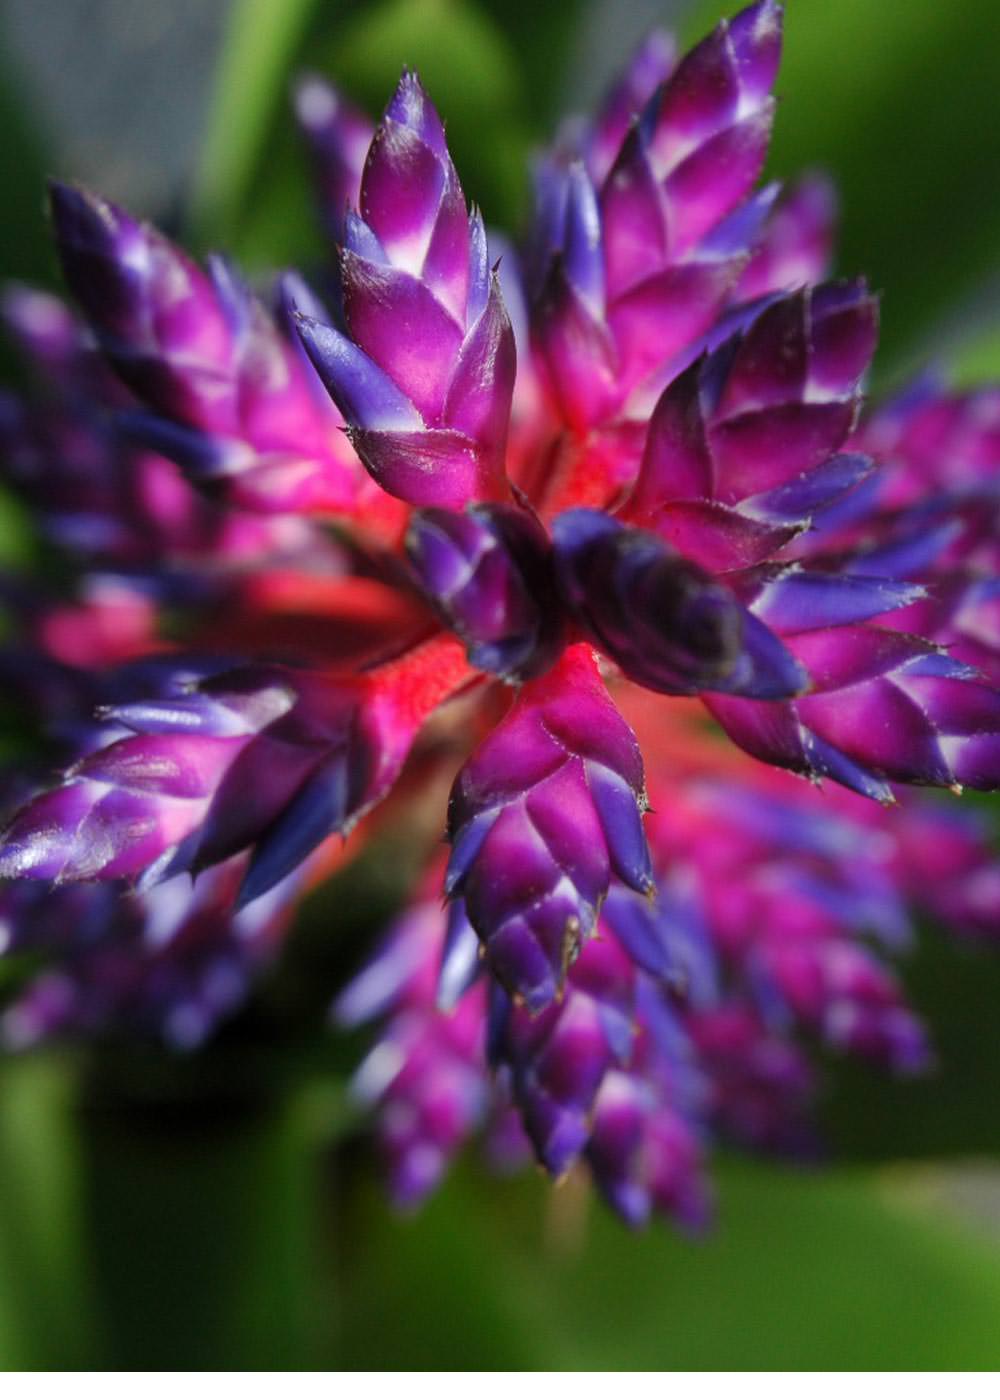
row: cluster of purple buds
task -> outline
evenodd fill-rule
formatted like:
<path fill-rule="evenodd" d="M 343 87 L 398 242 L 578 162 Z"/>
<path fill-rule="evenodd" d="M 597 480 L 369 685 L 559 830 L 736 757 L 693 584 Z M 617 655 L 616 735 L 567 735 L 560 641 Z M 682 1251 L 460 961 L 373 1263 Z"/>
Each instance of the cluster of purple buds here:
<path fill-rule="evenodd" d="M 899 1074 L 921 1073 L 933 1062 L 926 1031 L 904 998 L 888 963 L 911 943 L 913 911 L 922 906 L 968 937 L 995 935 L 1000 911 L 1000 877 L 984 824 L 923 800 L 887 810 L 846 794 L 829 810 L 822 794 L 747 766 L 735 772 L 722 761 L 712 777 L 710 757 L 695 779 L 678 766 L 669 789 L 655 793 L 650 835 L 659 891 L 655 900 L 613 883 L 596 932 L 569 968 L 560 994 L 537 1012 L 492 980 L 460 900 L 447 916 L 432 904 L 418 906 L 337 1005 L 344 1021 L 382 1015 L 386 1028 L 357 1082 L 364 1101 L 376 1100 L 396 1197 L 413 1206 L 419 1197 L 411 1174 L 402 1193 L 393 1129 L 407 1123 L 406 1154 L 433 1163 L 436 1184 L 446 1151 L 453 1154 L 475 1131 L 486 1134 L 513 1101 L 535 1156 L 557 1178 L 581 1162 L 612 1206 L 632 1225 L 658 1212 L 693 1230 L 709 1219 L 711 1194 L 703 1173 L 707 1149 L 713 1138 L 763 1152 L 813 1157 L 820 1148 L 813 1110 L 819 1082 L 808 1056 L 810 1042 L 824 1042 L 833 1053 L 863 1056 Z M 435 1082 L 443 1096 L 432 1119 L 417 1115 L 409 1086 L 419 1077 L 423 1096 Z M 931 889 L 913 855 L 932 846 L 940 879 Z"/>
<path fill-rule="evenodd" d="M 907 906 L 888 866 L 891 841 L 875 839 L 862 823 L 815 807 L 808 794 L 780 791 L 771 796 L 765 784 L 710 781 L 689 784 L 681 800 L 657 807 L 653 821 L 657 851 L 675 877 L 689 882 L 707 922 L 711 941 L 729 969 L 744 981 L 759 1015 L 776 1029 L 796 1023 L 821 1036 L 832 1048 L 867 1055 L 905 1073 L 923 1068 L 927 1053 L 923 1029 L 904 1004 L 898 983 L 877 953 L 899 951 L 912 937 Z"/>
<path fill-rule="evenodd" d="M 957 933 L 988 940 L 1000 926 L 1000 871 L 981 820 L 900 788 L 1000 786 L 1000 411 L 995 387 L 961 395 L 927 379 L 884 407 L 866 408 L 865 382 L 877 335 L 877 303 L 861 279 L 828 281 L 834 202 L 822 178 L 757 188 L 774 114 L 783 14 L 774 0 L 757 0 L 681 59 L 662 35 L 648 39 L 594 121 L 569 123 L 536 170 L 536 216 L 520 250 L 492 234 L 465 200 L 438 112 L 409 71 L 376 125 L 316 76 L 294 91 L 334 265 L 328 310 L 294 273 L 260 296 L 220 257 L 204 265 L 108 200 L 57 185 L 51 204 L 61 264 L 86 326 L 55 299 L 21 289 L 6 297 L 5 321 L 34 369 L 35 389 L 0 399 L 0 459 L 64 565 L 58 582 L 5 578 L 9 631 L 0 666 L 45 732 L 41 763 L 4 779 L 17 795 L 0 842 L 4 952 L 38 959 L 4 1012 L 7 1041 L 21 1046 L 55 1034 L 146 1033 L 191 1048 L 237 1007 L 277 950 L 299 895 L 342 860 L 338 841 L 373 850 L 390 820 L 416 844 L 445 830 L 451 855 L 431 854 L 414 902 L 334 1005 L 340 1025 L 381 1024 L 355 1087 L 375 1118 L 394 1198 L 415 1206 L 476 1132 L 495 1161 L 533 1156 L 556 1178 L 579 1168 L 631 1226 L 661 1215 L 697 1231 L 712 1213 L 704 1166 L 713 1141 L 800 1155 L 815 1152 L 813 1048 L 861 1056 L 899 1074 L 928 1069 L 934 1052 L 894 970 L 920 907 Z M 450 782 L 448 812 L 425 807 Z"/>
<path fill-rule="evenodd" d="M 39 530 L 52 544 L 102 572 L 144 573 L 148 586 L 204 589 L 221 568 L 320 550 L 321 544 L 305 520 L 223 510 L 190 487 L 174 461 L 137 443 L 124 431 L 122 415 L 135 409 L 134 399 L 103 363 L 68 307 L 55 296 L 25 287 L 9 286 L 0 308 L 3 327 L 25 360 L 33 381 L 28 393 L 4 392 L 0 397 L 0 443 L 5 477 L 29 504 Z"/>
<path fill-rule="evenodd" d="M 438 900 L 415 904 L 389 932 L 374 959 L 337 999 L 334 1010 L 337 1024 L 346 1029 L 392 1013 L 384 1035 L 357 1072 L 354 1089 L 363 1103 L 380 1105 L 379 1135 L 393 1198 L 403 1207 L 417 1204 L 439 1183 L 455 1153 L 471 1133 L 485 1123 L 491 1093 L 485 1069 L 485 1024 L 483 989 L 451 1002 L 443 1015 L 437 1010 L 444 916 Z M 442 977 L 442 1001 L 448 994 L 447 978 Z"/>
<path fill-rule="evenodd" d="M 155 1038 L 177 1050 L 188 1051 L 202 1045 L 218 1025 L 242 1006 L 255 982 L 274 961 L 291 920 L 300 882 L 297 875 L 244 909 L 234 911 L 233 902 L 244 875 L 245 861 L 240 858 L 207 871 L 193 884 L 182 875 L 141 893 L 112 884 L 71 884 L 51 892 L 41 885 L 27 882 L 5 888 L 0 923 L 4 932 L 4 955 L 42 965 L 28 979 L 0 1018 L 0 1040 L 8 1050 L 22 1050 L 43 1041 L 66 1037 L 108 1040 Z"/>

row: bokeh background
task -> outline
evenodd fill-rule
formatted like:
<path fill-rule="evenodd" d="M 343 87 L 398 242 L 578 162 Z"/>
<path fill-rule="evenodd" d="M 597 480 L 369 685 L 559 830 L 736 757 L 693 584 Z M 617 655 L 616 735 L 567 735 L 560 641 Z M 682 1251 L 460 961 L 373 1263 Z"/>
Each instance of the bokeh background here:
<path fill-rule="evenodd" d="M 993 1368 L 1000 1366 L 1000 951 L 952 947 L 926 929 L 907 971 L 914 1002 L 932 1024 L 942 1069 L 924 1083 L 894 1083 L 829 1062 L 822 1114 L 830 1161 L 809 1171 L 724 1160 L 718 1164 L 719 1224 L 712 1238 L 692 1244 L 659 1229 L 634 1238 L 569 1183 L 556 1192 L 534 1175 L 497 1183 L 471 1157 L 417 1219 L 398 1220 L 385 1204 L 344 1088 L 359 1045 L 335 1041 L 324 1025 L 328 999 L 406 883 L 406 851 L 383 850 L 310 902 L 281 971 L 207 1052 L 177 1061 L 149 1047 L 52 1052 L 0 1064 L 0 1368 L 373 1369 Z M 0 4 L 0 274 L 56 285 L 42 202 L 46 173 L 84 179 L 202 249 L 225 245 L 256 272 L 323 252 L 286 100 L 290 77 L 304 66 L 327 73 L 377 113 L 405 63 L 417 67 L 443 113 L 464 186 L 494 224 L 516 229 L 525 209 L 527 156 L 561 115 L 591 102 L 634 41 L 656 22 L 696 39 L 724 10 L 697 0 L 183 0 L 3 0 Z M 840 271 L 866 272 L 885 300 L 877 388 L 889 388 L 926 361 L 948 363 L 965 380 L 1000 374 L 1000 30 L 994 1 L 789 0 L 771 174 L 821 167 L 836 177 L 843 200 Z M 3 508 L 0 548 L 4 563 L 30 547 L 24 521 Z"/>

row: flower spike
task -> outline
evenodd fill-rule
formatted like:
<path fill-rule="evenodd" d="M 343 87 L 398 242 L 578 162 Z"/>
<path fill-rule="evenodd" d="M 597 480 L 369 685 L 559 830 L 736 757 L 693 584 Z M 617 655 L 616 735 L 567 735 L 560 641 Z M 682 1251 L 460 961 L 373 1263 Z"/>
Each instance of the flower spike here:
<path fill-rule="evenodd" d="M 206 272 L 151 226 L 139 222 L 122 209 L 83 190 L 55 183 L 51 191 L 52 215 L 65 276 L 115 369 L 145 406 L 124 416 L 132 435 L 178 462 L 196 484 L 221 487 L 235 503 L 252 510 L 352 513 L 363 474 L 340 429 L 340 421 L 299 355 L 229 264 L 216 258 Z"/>
<path fill-rule="evenodd" d="M 478 213 L 469 214 L 447 147 L 441 121 L 414 74 L 405 73 L 372 141 L 361 182 L 360 213 L 348 216 L 341 259 L 343 306 L 348 335 L 305 317 L 299 327 L 305 348 L 348 423 L 352 443 L 374 479 L 391 494 L 416 505 L 458 508 L 475 501 L 503 499 L 506 494 L 505 453 L 516 362 L 514 339 L 495 270 L 489 268 L 484 226 Z"/>
<path fill-rule="evenodd" d="M 585 138 L 588 169 L 598 187 L 606 176 L 619 153 L 630 126 L 647 105 L 659 87 L 667 81 L 676 64 L 676 47 L 672 36 L 662 30 L 652 30 L 636 48 L 620 78 L 608 92 L 601 110 Z"/>
<path fill-rule="evenodd" d="M 449 895 L 463 895 L 469 918 L 482 940 L 488 964 L 510 993 L 536 1013 L 558 996 L 568 969 L 591 933 L 613 873 L 637 890 L 652 890 L 649 857 L 640 817 L 644 808 L 642 763 L 634 737 L 606 694 L 588 647 L 578 644 L 545 676 L 524 686 L 507 717 L 466 764 L 455 781 L 449 807 L 449 835 L 453 848 L 446 885 Z"/>
<path fill-rule="evenodd" d="M 106 707 L 105 716 L 133 732 L 80 760 L 67 774 L 63 785 L 37 797 L 16 815 L 2 838 L 0 874 L 64 882 L 85 879 L 139 879 L 146 886 L 184 870 L 201 870 L 249 847 L 255 848 L 240 891 L 244 904 L 266 892 L 298 866 L 327 835 L 347 830 L 393 783 L 422 719 L 465 678 L 466 665 L 457 644 L 445 640 L 379 672 L 339 679 L 283 668 L 238 668 L 192 683 L 182 678 L 153 698 Z"/>
<path fill-rule="evenodd" d="M 329 553 L 306 521 L 232 511 L 192 489 L 173 462 L 128 440 L 114 412 L 128 404 L 127 392 L 100 360 L 78 320 L 57 297 L 26 287 L 9 287 L 0 308 L 4 327 L 27 357 L 33 373 L 31 386 L 24 394 L 0 394 L 0 450 L 6 479 L 31 507 L 47 540 L 80 562 L 144 575 L 147 589 L 160 597 L 211 589 L 223 570 L 281 555 L 286 550 L 317 555 Z"/>
<path fill-rule="evenodd" d="M 438 900 L 418 903 L 391 927 L 374 957 L 338 997 L 332 1012 L 338 1025 L 352 1028 L 376 1016 L 388 1017 L 383 1036 L 356 1073 L 353 1084 L 354 1095 L 362 1104 L 379 1106 L 379 1145 L 386 1162 L 389 1190 L 395 1203 L 403 1209 L 414 1209 L 440 1181 L 455 1152 L 486 1116 L 489 1094 L 485 1057 L 484 989 L 480 987 L 443 1015 L 435 1004 L 434 989 L 437 962 L 441 947 L 444 916 Z"/>
<path fill-rule="evenodd" d="M 662 395 L 652 416 L 642 467 L 625 512 L 629 519 L 648 525 L 706 567 L 721 572 L 761 562 L 796 535 L 822 507 L 854 486 L 870 469 L 867 461 L 838 457 L 860 408 L 859 384 L 874 349 L 877 307 L 862 283 L 833 283 L 779 300 L 761 312 L 742 333 L 683 373 Z"/>
<path fill-rule="evenodd" d="M 801 699 L 763 707 L 752 701 L 720 696 L 710 698 L 709 708 L 732 738 L 754 756 L 815 778 L 830 777 L 880 801 L 893 801 L 889 782 L 995 790 L 1000 784 L 1000 694 L 932 645 L 899 632 L 861 625 L 801 634 L 788 643 L 812 678 L 812 692 Z"/>
<path fill-rule="evenodd" d="M 646 1225 L 654 1212 L 670 1218 L 685 1232 L 698 1235 L 712 1222 L 712 1198 L 703 1174 L 704 1145 L 697 1126 L 676 1109 L 666 1094 L 658 1093 L 645 1077 L 615 1070 L 604 1077 L 596 1102 L 586 1156 L 597 1186 L 613 1210 L 634 1230 Z"/>
<path fill-rule="evenodd" d="M 763 0 L 718 29 L 679 64 L 632 123 L 610 168 L 557 159 L 540 168 L 539 178 L 534 333 L 560 418 L 578 434 L 632 412 L 632 398 L 651 376 L 662 375 L 711 327 L 730 297 L 760 235 L 775 192 L 747 199 L 764 159 L 775 104 L 769 94 L 780 52 L 780 7 Z"/>
<path fill-rule="evenodd" d="M 588 942 L 568 974 L 564 995 L 533 1015 L 529 1007 L 515 1005 L 505 994 L 496 989 L 492 1011 L 492 1059 L 510 1071 L 512 1095 L 521 1111 L 526 1130 L 541 1164 L 555 1177 L 563 1176 L 588 1142 L 593 1104 L 604 1076 L 612 1066 L 627 1064 L 632 1053 L 635 969 L 611 936 Z"/>
<path fill-rule="evenodd" d="M 651 257 L 677 256 L 692 247 L 746 196 L 760 172 L 770 133 L 775 100 L 769 95 L 781 57 L 781 9 L 771 0 L 761 0 L 718 28 L 680 62 L 667 83 L 653 96 L 627 140 L 604 186 L 604 212 L 609 234 L 608 254 L 609 282 L 615 294 L 652 274 Z"/>

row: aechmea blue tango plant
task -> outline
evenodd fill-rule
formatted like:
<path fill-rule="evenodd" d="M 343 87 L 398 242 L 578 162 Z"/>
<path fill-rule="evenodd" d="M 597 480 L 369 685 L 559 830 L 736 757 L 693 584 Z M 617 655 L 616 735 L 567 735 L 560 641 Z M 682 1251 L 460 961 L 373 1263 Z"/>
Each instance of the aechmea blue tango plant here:
<path fill-rule="evenodd" d="M 357 1074 L 398 1203 L 418 1204 L 474 1133 L 506 1164 L 533 1156 L 556 1178 L 579 1166 L 629 1225 L 659 1214 L 697 1231 L 712 1213 L 705 1158 L 719 1138 L 768 1152 L 811 1152 L 815 1049 L 860 1056 L 901 1075 L 925 1070 L 934 1054 L 893 970 L 921 907 L 955 933 L 990 940 L 1000 932 L 1000 874 L 979 816 L 957 808 L 956 793 L 1000 787 L 1000 390 L 960 394 L 927 379 L 884 406 L 868 406 L 863 388 L 877 338 L 878 304 L 862 279 L 828 280 L 834 202 L 825 181 L 759 185 L 774 113 L 783 16 L 774 0 L 758 0 L 679 60 L 663 35 L 647 40 L 593 122 L 572 124 L 535 167 L 535 217 L 520 249 L 496 240 L 464 196 L 440 118 L 416 75 L 407 71 L 376 126 L 316 76 L 294 93 L 333 250 L 323 299 L 290 273 L 261 296 L 221 257 L 200 265 L 153 228 L 88 190 L 55 185 L 50 212 L 73 311 L 46 294 L 11 288 L 3 314 L 34 375 L 31 389 L 0 401 L 4 469 L 62 562 L 58 584 L 8 577 L 3 672 L 48 741 L 32 768 L 11 769 L 0 862 L 5 956 L 32 954 L 2 1017 L 10 1047 L 58 1035 L 153 1035 L 182 1050 L 203 1041 L 274 961 L 302 894 L 391 831 L 425 854 L 414 897 L 333 1004 L 337 1026 L 373 1026 L 374 1046 Z M 425 807 L 451 783 L 447 812 Z"/>

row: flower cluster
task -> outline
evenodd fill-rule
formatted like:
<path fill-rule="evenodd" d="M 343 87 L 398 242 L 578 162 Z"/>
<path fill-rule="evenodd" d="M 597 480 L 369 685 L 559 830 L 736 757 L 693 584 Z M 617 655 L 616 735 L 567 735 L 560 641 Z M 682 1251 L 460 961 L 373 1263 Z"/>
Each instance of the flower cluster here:
<path fill-rule="evenodd" d="M 632 1225 L 659 1213 L 697 1230 L 711 1214 L 703 1160 L 714 1138 L 785 1153 L 813 1149 L 811 1043 L 915 1074 L 932 1053 L 892 969 L 920 905 L 957 932 L 990 938 L 1000 926 L 1000 872 L 979 819 L 902 787 L 1000 787 L 1000 397 L 922 381 L 893 403 L 867 410 L 863 388 L 877 335 L 877 303 L 861 280 L 828 281 L 834 202 L 824 181 L 759 186 L 774 113 L 782 17 L 775 0 L 757 0 L 679 60 L 663 35 L 648 39 L 594 121 L 569 125 L 536 169 L 535 218 L 519 252 L 496 239 L 466 202 L 437 110 L 408 72 L 375 127 L 317 76 L 294 92 L 334 253 L 324 303 L 293 274 L 259 297 L 223 259 L 202 267 L 150 226 L 84 189 L 55 186 L 51 209 L 62 269 L 83 321 L 47 294 L 11 289 L 2 312 L 34 375 L 29 391 L 0 399 L 2 464 L 62 563 L 58 584 L 7 578 L 8 634 L 0 661 L 17 697 L 43 720 L 49 748 L 7 778 L 9 816 L 0 846 L 5 954 L 29 967 L 2 1021 L 13 1046 L 56 1033 L 149 1033 L 191 1047 L 232 1010 L 277 949 L 300 894 L 365 845 L 388 823 L 426 853 L 426 875 L 383 943 L 334 1004 L 341 1025 L 380 1025 L 356 1087 L 375 1114 L 394 1197 L 420 1201 L 476 1131 L 503 1162 L 532 1154 L 556 1178 L 583 1162 L 608 1203 Z M 443 777 L 452 784 L 446 819 L 423 810 Z"/>

